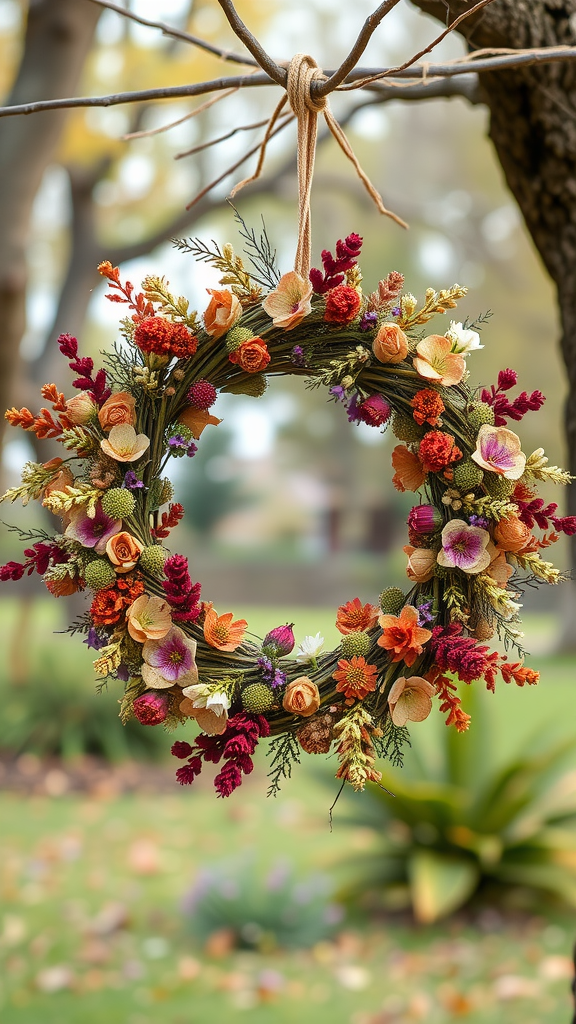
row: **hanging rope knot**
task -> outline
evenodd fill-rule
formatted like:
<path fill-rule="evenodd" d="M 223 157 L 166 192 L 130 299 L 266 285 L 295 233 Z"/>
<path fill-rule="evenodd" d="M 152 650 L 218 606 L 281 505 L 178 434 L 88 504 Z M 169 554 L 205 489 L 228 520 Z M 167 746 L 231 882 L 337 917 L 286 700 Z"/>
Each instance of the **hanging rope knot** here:
<path fill-rule="evenodd" d="M 404 221 L 386 208 L 379 193 L 372 184 L 360 165 L 344 132 L 332 113 L 326 96 L 315 96 L 312 84 L 327 77 L 310 55 L 299 53 L 292 58 L 287 68 L 286 92 L 273 112 L 267 127 L 260 149 L 258 163 L 253 175 L 239 183 L 232 191 L 232 197 L 248 183 L 259 177 L 263 166 L 267 144 L 279 117 L 288 101 L 297 121 L 297 164 L 299 211 L 299 227 L 294 269 L 304 280 L 308 280 L 311 258 L 311 217 L 310 202 L 316 150 L 318 114 L 322 114 L 331 133 L 348 159 L 352 162 L 359 177 L 381 213 L 391 218 L 401 226 L 408 227 Z"/>
<path fill-rule="evenodd" d="M 286 90 L 290 105 L 295 115 L 299 118 L 305 115 L 306 110 L 321 114 L 327 104 L 327 97 L 314 97 L 311 87 L 313 82 L 320 79 L 326 81 L 326 77 L 313 58 L 308 54 L 295 54 L 288 66 Z"/>

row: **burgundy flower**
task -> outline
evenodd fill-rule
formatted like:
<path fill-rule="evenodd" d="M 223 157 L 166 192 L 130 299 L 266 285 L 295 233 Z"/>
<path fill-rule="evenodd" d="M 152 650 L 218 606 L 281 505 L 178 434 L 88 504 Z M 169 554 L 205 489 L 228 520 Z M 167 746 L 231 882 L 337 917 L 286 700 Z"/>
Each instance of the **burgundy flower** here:
<path fill-rule="evenodd" d="M 169 706 L 169 701 L 167 696 L 160 693 L 153 692 L 143 694 L 134 700 L 133 705 L 134 715 L 141 724 L 153 726 L 162 723 L 167 717 Z"/>

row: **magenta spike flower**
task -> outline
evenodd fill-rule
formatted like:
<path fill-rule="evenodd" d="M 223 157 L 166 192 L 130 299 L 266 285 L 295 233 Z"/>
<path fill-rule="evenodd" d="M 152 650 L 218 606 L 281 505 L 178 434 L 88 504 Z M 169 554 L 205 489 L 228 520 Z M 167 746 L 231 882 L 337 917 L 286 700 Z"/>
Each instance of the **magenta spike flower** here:
<path fill-rule="evenodd" d="M 292 626 L 293 628 L 294 623 L 276 627 L 269 632 L 264 639 L 263 644 L 263 648 L 274 648 L 275 652 L 278 656 L 285 656 L 291 653 L 295 644 L 295 639 Z"/>
<path fill-rule="evenodd" d="M 443 523 L 443 518 L 440 512 L 435 506 L 424 504 L 412 508 L 409 514 L 407 522 L 410 529 L 417 534 L 424 535 L 434 532 Z"/>
<path fill-rule="evenodd" d="M 152 726 L 160 724 L 165 721 L 168 713 L 169 705 L 168 697 L 164 694 L 152 692 L 148 692 L 137 698 L 133 703 L 133 707 L 134 715 L 142 725 L 147 725 Z"/>
<path fill-rule="evenodd" d="M 213 405 L 217 397 L 217 392 L 213 385 L 205 379 L 201 379 L 192 384 L 187 394 L 187 398 L 191 406 L 198 410 L 207 410 Z"/>

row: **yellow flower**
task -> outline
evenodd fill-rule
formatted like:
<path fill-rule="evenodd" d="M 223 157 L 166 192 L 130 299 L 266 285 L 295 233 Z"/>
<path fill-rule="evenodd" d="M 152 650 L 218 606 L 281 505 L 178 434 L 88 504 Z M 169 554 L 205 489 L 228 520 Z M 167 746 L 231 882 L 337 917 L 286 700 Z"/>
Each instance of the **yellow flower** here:
<path fill-rule="evenodd" d="M 138 460 L 150 446 L 150 439 L 144 434 L 137 434 L 133 426 L 124 423 L 112 427 L 108 437 L 101 440 L 100 444 L 103 451 L 114 460 L 120 462 L 133 462 Z"/>

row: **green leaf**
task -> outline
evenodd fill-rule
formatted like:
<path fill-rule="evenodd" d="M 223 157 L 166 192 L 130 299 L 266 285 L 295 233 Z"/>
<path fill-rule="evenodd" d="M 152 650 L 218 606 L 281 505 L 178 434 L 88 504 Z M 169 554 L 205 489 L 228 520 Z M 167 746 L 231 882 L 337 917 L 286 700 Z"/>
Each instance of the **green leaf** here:
<path fill-rule="evenodd" d="M 423 923 L 431 923 L 449 914 L 466 902 L 473 892 L 479 882 L 479 870 L 470 859 L 446 856 L 432 851 L 419 849 L 411 856 L 409 864 L 409 874 L 411 895 L 414 912 L 417 920 Z"/>

